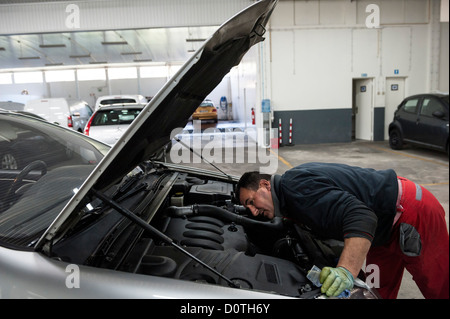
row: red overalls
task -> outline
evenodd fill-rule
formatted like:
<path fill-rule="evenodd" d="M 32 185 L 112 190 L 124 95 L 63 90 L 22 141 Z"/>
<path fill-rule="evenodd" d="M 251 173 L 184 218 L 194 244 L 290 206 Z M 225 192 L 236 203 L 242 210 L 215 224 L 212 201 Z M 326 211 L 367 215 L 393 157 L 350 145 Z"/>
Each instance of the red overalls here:
<path fill-rule="evenodd" d="M 398 219 L 394 223 L 390 241 L 385 245 L 371 248 L 367 256 L 366 265 L 374 264 L 379 267 L 380 285 L 378 291 L 384 299 L 396 299 L 399 290 L 404 269 L 406 267 L 426 299 L 449 299 L 449 236 L 445 219 L 445 211 L 435 197 L 427 189 L 399 176 L 399 199 L 397 203 Z M 420 237 L 420 241 L 409 239 L 414 251 L 414 242 L 419 244 L 420 250 L 419 254 L 402 251 L 401 235 L 404 226 Z"/>

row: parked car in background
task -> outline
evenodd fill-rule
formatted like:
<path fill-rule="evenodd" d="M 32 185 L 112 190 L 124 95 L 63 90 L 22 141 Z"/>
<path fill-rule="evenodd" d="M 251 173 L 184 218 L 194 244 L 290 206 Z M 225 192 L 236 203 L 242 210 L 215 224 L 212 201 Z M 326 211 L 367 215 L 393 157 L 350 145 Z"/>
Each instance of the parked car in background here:
<path fill-rule="evenodd" d="M 139 114 L 145 106 L 145 104 L 119 104 L 113 105 L 103 106 L 97 110 L 94 113 L 89 120 L 84 131 L 85 134 L 91 137 L 110 145 L 114 145 L 127 129 L 129 126 Z"/>
<path fill-rule="evenodd" d="M 405 98 L 398 107 L 394 114 L 393 120 L 389 126 L 389 143 L 391 148 L 397 150 L 402 149 L 404 145 L 408 143 L 449 153 L 449 94 L 429 94 L 419 94 Z"/>
<path fill-rule="evenodd" d="M 107 96 L 102 96 L 97 99 L 95 106 L 95 110 L 96 110 L 100 107 L 107 105 L 123 104 L 128 103 L 143 104 L 147 104 L 148 101 L 147 98 L 142 95 L 109 95 Z"/>
<path fill-rule="evenodd" d="M 29 101 L 25 104 L 24 111 L 35 114 L 43 118 L 52 123 L 67 127 L 79 132 L 83 132 L 86 124 L 93 113 L 92 108 L 85 101 L 81 100 L 62 98 L 47 98 L 45 99 L 38 99 Z"/>
<path fill-rule="evenodd" d="M 217 123 L 218 119 L 217 109 L 214 104 L 211 100 L 204 100 L 196 109 L 194 113 L 192 115 L 192 120 L 212 120 Z"/>
<path fill-rule="evenodd" d="M 24 108 L 24 103 L 21 103 L 9 101 L 0 101 L 0 109 L 16 111 L 22 111 Z"/>

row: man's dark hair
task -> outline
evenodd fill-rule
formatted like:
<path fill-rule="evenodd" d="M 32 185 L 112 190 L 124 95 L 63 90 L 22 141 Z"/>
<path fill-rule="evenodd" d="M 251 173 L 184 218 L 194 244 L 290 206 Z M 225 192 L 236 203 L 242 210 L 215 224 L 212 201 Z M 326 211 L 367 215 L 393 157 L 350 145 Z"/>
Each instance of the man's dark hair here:
<path fill-rule="evenodd" d="M 250 171 L 252 172 L 247 172 L 243 174 L 237 184 L 235 192 L 235 199 L 237 203 L 240 203 L 240 192 L 241 188 L 245 188 L 250 190 L 257 191 L 259 188 L 259 184 L 261 179 L 264 179 L 270 181 L 271 177 L 271 175 L 267 174 L 262 174 L 258 172 L 260 171 Z"/>

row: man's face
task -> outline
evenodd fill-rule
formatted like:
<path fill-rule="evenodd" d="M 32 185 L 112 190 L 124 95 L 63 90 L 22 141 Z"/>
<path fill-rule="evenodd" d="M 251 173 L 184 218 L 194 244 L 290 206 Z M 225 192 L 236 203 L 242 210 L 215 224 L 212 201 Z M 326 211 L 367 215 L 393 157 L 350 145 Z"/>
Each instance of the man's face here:
<path fill-rule="evenodd" d="M 267 180 L 261 180 L 257 191 L 252 190 L 245 188 L 241 188 L 240 193 L 240 201 L 243 206 L 249 209 L 254 216 L 262 215 L 270 219 L 274 219 L 274 207 L 272 199 L 270 182 Z"/>

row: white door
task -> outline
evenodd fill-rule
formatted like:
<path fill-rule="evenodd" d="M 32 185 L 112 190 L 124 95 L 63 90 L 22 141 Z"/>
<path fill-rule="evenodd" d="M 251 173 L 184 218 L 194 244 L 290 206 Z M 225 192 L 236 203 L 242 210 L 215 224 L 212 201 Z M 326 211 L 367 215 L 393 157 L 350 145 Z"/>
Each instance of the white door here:
<path fill-rule="evenodd" d="M 396 78 L 390 77 L 392 78 L 386 78 L 386 97 L 385 102 L 386 100 L 385 113 L 385 125 L 384 136 L 385 140 L 389 140 L 388 132 L 388 128 L 393 119 L 394 113 L 398 106 L 405 97 L 405 78 Z"/>
<path fill-rule="evenodd" d="M 356 79 L 353 83 L 353 112 L 355 117 L 354 122 L 355 138 L 363 140 L 373 140 L 373 131 L 372 127 L 373 119 L 373 96 L 372 92 L 373 80 L 371 79 Z"/>

